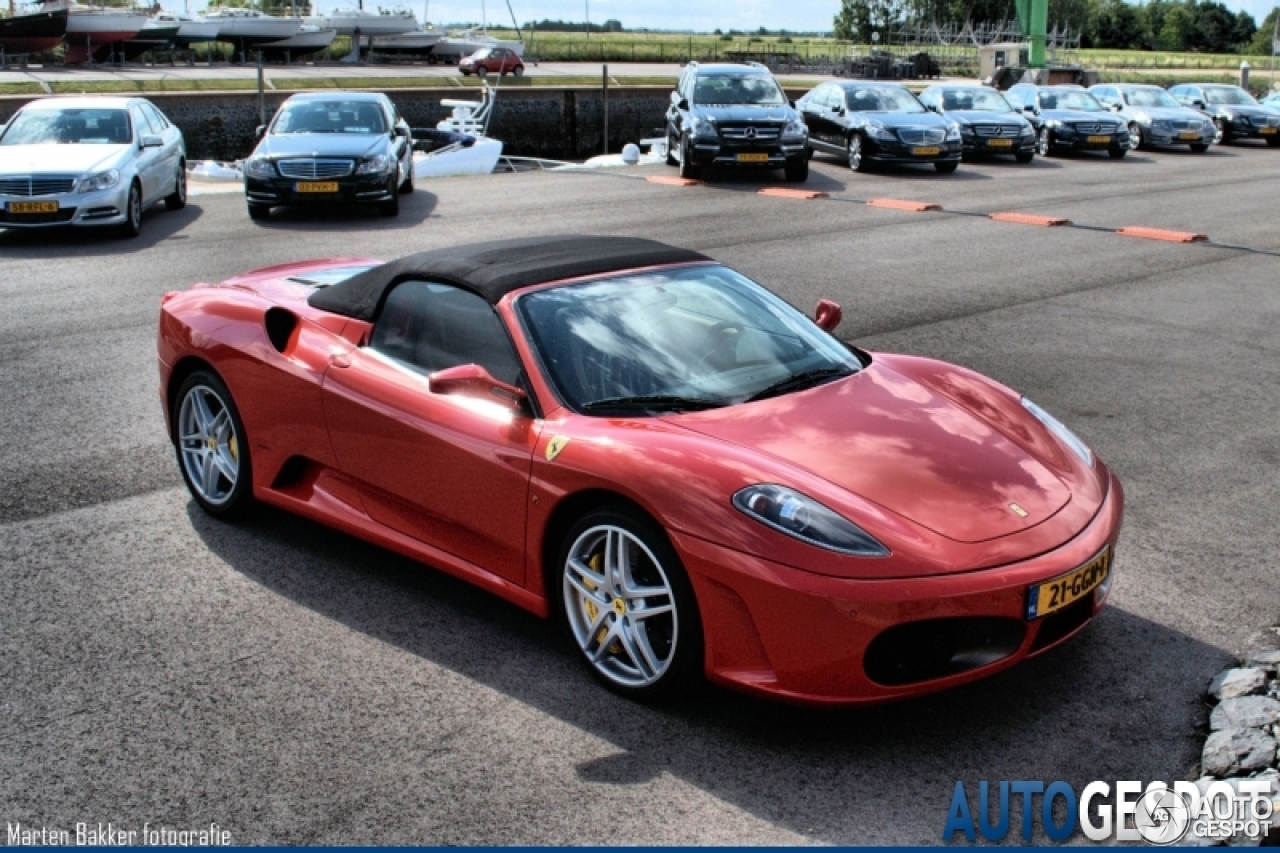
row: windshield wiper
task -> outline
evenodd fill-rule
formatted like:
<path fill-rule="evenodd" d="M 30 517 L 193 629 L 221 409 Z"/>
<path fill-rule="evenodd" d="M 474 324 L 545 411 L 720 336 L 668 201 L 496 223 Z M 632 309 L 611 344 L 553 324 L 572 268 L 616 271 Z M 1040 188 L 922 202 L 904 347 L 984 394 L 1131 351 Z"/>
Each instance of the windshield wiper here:
<path fill-rule="evenodd" d="M 856 371 L 847 367 L 828 367 L 803 371 L 783 379 L 746 398 L 745 402 L 752 402 L 819 385 L 827 381 L 850 375 Z"/>
<path fill-rule="evenodd" d="M 581 406 L 584 411 L 610 410 L 631 411 L 650 411 L 654 410 L 677 411 L 694 411 L 721 407 L 726 404 L 721 401 L 697 398 L 690 398 L 673 395 L 649 395 L 645 396 L 625 396 L 609 398 L 592 401 Z"/>

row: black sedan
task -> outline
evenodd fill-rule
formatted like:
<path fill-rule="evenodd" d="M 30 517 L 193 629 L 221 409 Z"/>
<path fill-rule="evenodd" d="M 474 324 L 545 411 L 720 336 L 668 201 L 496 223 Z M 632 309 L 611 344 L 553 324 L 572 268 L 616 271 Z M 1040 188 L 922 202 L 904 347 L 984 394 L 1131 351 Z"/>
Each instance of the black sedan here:
<path fill-rule="evenodd" d="M 901 85 L 866 81 L 824 83 L 807 94 L 796 104 L 809 128 L 810 149 L 846 156 L 853 171 L 865 171 L 874 163 L 932 163 L 937 171 L 944 174 L 954 172 L 960 163 L 962 152 L 960 129 L 954 122 L 927 110 L 915 96 Z"/>
<path fill-rule="evenodd" d="M 245 190 L 250 219 L 265 220 L 273 206 L 364 203 L 375 204 L 385 217 L 399 214 L 399 193 L 413 191 L 413 142 L 410 130 L 386 95 L 375 93 L 331 92 L 298 94 L 287 99 L 268 127 L 259 128 L 260 142 L 244 164 Z"/>
<path fill-rule="evenodd" d="M 1262 105 L 1245 90 L 1234 85 L 1189 83 L 1170 87 L 1169 92 L 1179 103 L 1201 112 L 1213 121 L 1216 129 L 1215 142 L 1221 143 L 1248 138 L 1262 138 L 1272 147 L 1280 146 L 1280 111 L 1273 107 Z"/>
<path fill-rule="evenodd" d="M 958 125 L 964 154 L 975 156 L 1003 155 L 1013 154 L 1019 163 L 1031 163 L 1036 152 L 1036 133 L 1030 122 L 1011 106 L 999 92 L 987 86 L 959 84 L 943 84 L 929 87 L 918 96 L 925 107 Z"/>
<path fill-rule="evenodd" d="M 1112 159 L 1121 159 L 1129 152 L 1130 144 L 1127 126 L 1083 88 L 1072 86 L 1038 86 L 1030 84 L 1018 84 L 1007 91 L 1005 96 L 1015 107 L 1020 108 L 1037 129 L 1037 152 L 1044 156 L 1066 150 L 1079 151 L 1106 150 Z"/>

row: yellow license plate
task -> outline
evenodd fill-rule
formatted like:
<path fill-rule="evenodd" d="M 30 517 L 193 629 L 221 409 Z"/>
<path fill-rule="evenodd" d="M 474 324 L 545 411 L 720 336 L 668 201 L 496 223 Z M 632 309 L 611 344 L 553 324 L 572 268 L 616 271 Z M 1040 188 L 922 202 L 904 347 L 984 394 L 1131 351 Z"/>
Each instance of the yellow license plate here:
<path fill-rule="evenodd" d="M 769 158 L 767 153 L 739 153 L 736 158 L 738 163 L 767 163 Z"/>
<path fill-rule="evenodd" d="M 56 213 L 59 209 L 59 204 L 55 201 L 40 201 L 36 202 L 9 202 L 7 208 L 10 213 L 21 214 L 46 213 Z"/>
<path fill-rule="evenodd" d="M 926 147 L 916 147 L 912 149 L 912 154 L 915 156 L 935 156 L 940 154 L 940 148 L 935 146 L 928 146 Z"/>
<path fill-rule="evenodd" d="M 1111 136 L 1107 135 L 1091 135 L 1087 137 L 1087 142 L 1090 144 L 1109 144 L 1111 141 Z"/>
<path fill-rule="evenodd" d="M 1268 127 L 1260 129 L 1260 133 L 1264 135 L 1269 135 L 1277 133 L 1277 128 L 1271 127 Z"/>
<path fill-rule="evenodd" d="M 300 193 L 335 193 L 339 191 L 339 184 L 336 182 L 321 182 L 314 181 L 310 182 L 296 182 L 295 187 L 296 191 Z"/>
<path fill-rule="evenodd" d="M 1006 139 L 991 139 L 987 141 L 987 147 L 1000 148 L 1008 148 L 1012 146 L 1012 140 Z"/>
<path fill-rule="evenodd" d="M 1200 139 L 1200 134 L 1193 131 L 1180 133 L 1180 139 L 1185 140 L 1190 140 L 1194 141 Z"/>
<path fill-rule="evenodd" d="M 1036 619 L 1061 609 L 1079 600 L 1090 593 L 1108 577 L 1111 563 L 1111 553 L 1108 545 L 1096 556 L 1084 565 L 1063 575 L 1029 587 L 1027 597 L 1027 619 Z"/>

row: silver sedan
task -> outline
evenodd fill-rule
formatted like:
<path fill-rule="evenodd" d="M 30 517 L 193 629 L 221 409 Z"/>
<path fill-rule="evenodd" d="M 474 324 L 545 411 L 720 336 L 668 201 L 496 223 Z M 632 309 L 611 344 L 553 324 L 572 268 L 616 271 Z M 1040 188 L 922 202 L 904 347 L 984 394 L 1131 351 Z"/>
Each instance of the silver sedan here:
<path fill-rule="evenodd" d="M 120 97 L 44 98 L 27 104 L 0 130 L 0 228 L 22 228 L 63 226 L 113 226 L 122 236 L 135 237 L 141 230 L 143 210 L 162 199 L 170 210 L 184 208 L 187 198 L 185 141 L 182 134 L 149 100 Z"/>
<path fill-rule="evenodd" d="M 1191 152 L 1204 153 L 1215 140 L 1216 130 L 1212 122 L 1199 112 L 1181 105 L 1166 91 L 1158 86 L 1137 84 L 1101 84 L 1090 87 L 1089 91 L 1103 104 L 1117 113 L 1128 125 L 1131 148 L 1158 146 L 1189 145 Z"/>

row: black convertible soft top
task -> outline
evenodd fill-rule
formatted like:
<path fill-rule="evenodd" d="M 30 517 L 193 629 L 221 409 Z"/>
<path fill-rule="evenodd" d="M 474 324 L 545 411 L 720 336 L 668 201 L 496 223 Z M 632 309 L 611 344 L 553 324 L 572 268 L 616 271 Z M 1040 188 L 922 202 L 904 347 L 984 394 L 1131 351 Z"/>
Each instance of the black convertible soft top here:
<path fill-rule="evenodd" d="M 448 283 L 473 291 L 493 305 L 514 289 L 540 283 L 651 266 L 712 260 L 699 253 L 644 239 L 612 236 L 567 235 L 486 242 L 421 252 L 382 264 L 334 285 L 316 290 L 307 300 L 314 308 L 367 321 L 374 321 L 389 290 L 402 281 L 413 279 Z"/>

